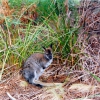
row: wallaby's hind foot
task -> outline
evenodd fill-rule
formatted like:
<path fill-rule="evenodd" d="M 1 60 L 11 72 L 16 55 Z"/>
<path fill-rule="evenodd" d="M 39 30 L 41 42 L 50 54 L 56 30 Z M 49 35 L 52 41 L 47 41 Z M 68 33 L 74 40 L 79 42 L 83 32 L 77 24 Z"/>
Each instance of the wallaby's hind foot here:
<path fill-rule="evenodd" d="M 32 84 L 40 88 L 43 88 L 43 85 L 37 84 Z"/>

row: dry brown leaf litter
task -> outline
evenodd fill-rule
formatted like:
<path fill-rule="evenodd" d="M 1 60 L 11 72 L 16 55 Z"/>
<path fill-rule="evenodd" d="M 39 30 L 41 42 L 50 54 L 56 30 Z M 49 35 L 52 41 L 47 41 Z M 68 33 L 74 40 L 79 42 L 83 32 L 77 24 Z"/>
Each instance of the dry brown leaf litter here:
<path fill-rule="evenodd" d="M 8 1 L 9 0 L 1 0 L 0 9 L 0 24 L 3 24 L 6 19 L 6 17 L 8 17 L 13 18 L 11 16 L 14 10 L 10 8 Z"/>

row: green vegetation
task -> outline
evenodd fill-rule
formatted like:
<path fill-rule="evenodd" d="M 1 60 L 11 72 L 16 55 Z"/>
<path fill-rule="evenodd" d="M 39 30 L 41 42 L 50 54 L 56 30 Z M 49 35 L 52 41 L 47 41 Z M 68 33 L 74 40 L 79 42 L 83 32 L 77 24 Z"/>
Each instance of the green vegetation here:
<path fill-rule="evenodd" d="M 23 5 L 27 5 L 27 6 L 33 3 L 38 3 L 39 0 L 9 0 L 10 6 L 10 7 L 18 9 L 22 7 Z"/>
<path fill-rule="evenodd" d="M 16 64 L 18 64 L 18 66 L 21 66 L 22 61 L 24 60 L 33 53 L 36 52 L 41 52 L 42 50 L 42 48 L 41 48 L 43 45 L 47 46 L 52 43 L 54 44 L 53 49 L 54 49 L 54 53 L 57 52 L 61 53 L 64 56 L 62 57 L 67 57 L 67 54 L 71 52 L 72 52 L 72 48 L 76 41 L 77 40 L 78 28 L 77 26 L 78 18 L 76 11 L 75 6 L 71 7 L 69 7 L 71 10 L 73 14 L 69 17 L 72 17 L 72 19 L 67 17 L 66 14 L 64 3 L 64 0 L 63 1 L 62 3 L 62 0 L 39 0 L 41 1 L 34 0 L 34 3 L 33 0 L 9 0 L 10 6 L 15 10 L 13 16 L 12 14 L 13 18 L 12 21 L 10 18 L 6 18 L 5 23 L 3 26 L 3 27 L 4 28 L 0 27 L 0 68 L 2 69 L 0 78 L 2 75 L 6 65 L 10 66 Z M 20 11 L 21 7 L 25 5 L 25 7 L 29 8 L 32 4 L 36 4 L 37 5 L 37 9 L 38 17 L 36 21 L 37 25 L 33 25 L 31 20 L 28 24 L 22 23 L 19 21 L 21 17 L 24 14 L 18 15 L 18 11 Z M 71 21 L 74 20 L 74 22 L 71 26 Z M 73 52 L 75 52 L 75 48 L 74 47 Z M 13 23 L 14 27 L 13 29 L 12 25 Z M 68 22 L 66 21 L 68 18 Z"/>

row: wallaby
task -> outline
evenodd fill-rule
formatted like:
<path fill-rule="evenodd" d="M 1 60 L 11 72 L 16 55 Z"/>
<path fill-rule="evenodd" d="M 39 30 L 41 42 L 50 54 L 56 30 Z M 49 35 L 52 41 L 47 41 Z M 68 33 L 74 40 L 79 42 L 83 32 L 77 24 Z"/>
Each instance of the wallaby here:
<path fill-rule="evenodd" d="M 39 78 L 48 66 L 52 63 L 53 59 L 52 48 L 52 44 L 47 48 L 43 47 L 44 51 L 44 53 L 35 53 L 30 56 L 23 64 L 22 69 L 22 74 L 25 79 L 31 84 L 33 84 L 40 87 L 45 86 L 52 86 L 55 84 L 51 83 L 44 83 L 40 81 L 39 82 Z"/>

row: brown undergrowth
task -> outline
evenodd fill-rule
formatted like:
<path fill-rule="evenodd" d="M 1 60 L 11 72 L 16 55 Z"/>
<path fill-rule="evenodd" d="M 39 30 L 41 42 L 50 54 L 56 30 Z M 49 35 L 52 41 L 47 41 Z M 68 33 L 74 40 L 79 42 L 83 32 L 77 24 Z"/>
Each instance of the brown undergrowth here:
<path fill-rule="evenodd" d="M 0 87 L 0 99 L 3 100 L 9 100 L 9 98 L 7 94 L 8 91 L 12 96 L 18 100 L 43 100 L 47 99 L 45 100 L 50 100 L 50 98 L 54 98 L 58 100 L 64 99 L 63 98 L 64 91 L 63 88 L 63 84 L 59 85 L 61 86 L 55 87 L 57 86 L 53 87 L 46 87 L 48 88 L 44 87 L 45 88 L 41 89 L 33 85 L 27 83 L 19 73 L 20 72 L 19 68 L 17 71 L 17 67 L 15 64 L 15 69 L 12 73 L 14 74 L 8 79 L 8 75 L 7 77 L 6 75 L 7 78 L 3 78 L 5 79 L 3 83 L 3 80 L 2 83 L 0 85 L 1 89 Z M 54 62 L 45 72 L 41 77 L 40 80 L 44 82 L 48 82 L 48 83 L 52 82 L 56 83 L 60 83 L 64 82 L 67 76 L 66 72 L 62 71 L 64 70 L 64 65 L 61 65 L 61 59 L 57 58 L 54 58 Z M 9 72 L 11 72 L 10 70 Z"/>
<path fill-rule="evenodd" d="M 3 24 L 7 17 L 13 18 L 11 17 L 13 16 L 11 16 L 14 10 L 10 8 L 9 3 L 8 5 L 8 0 L 1 0 L 0 9 L 0 24 Z"/>

